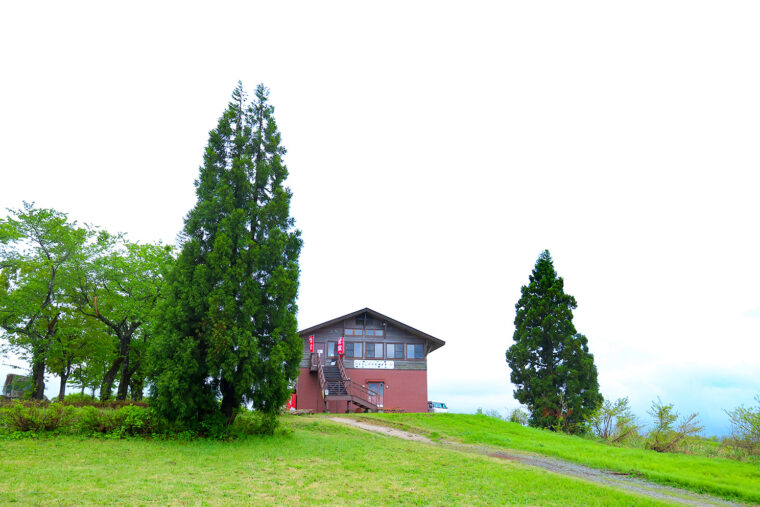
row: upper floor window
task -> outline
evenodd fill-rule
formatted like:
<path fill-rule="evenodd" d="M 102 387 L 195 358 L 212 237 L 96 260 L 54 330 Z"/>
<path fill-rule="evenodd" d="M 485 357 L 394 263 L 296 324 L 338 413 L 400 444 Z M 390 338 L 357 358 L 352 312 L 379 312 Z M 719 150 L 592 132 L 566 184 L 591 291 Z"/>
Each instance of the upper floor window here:
<path fill-rule="evenodd" d="M 390 343 L 386 345 L 387 351 L 387 357 L 390 359 L 404 359 L 404 344 Z"/>
<path fill-rule="evenodd" d="M 423 359 L 423 344 L 407 344 L 407 359 Z"/>
<path fill-rule="evenodd" d="M 366 343 L 366 358 L 383 358 L 383 343 Z"/>
<path fill-rule="evenodd" d="M 368 336 L 382 337 L 384 335 L 384 331 L 379 329 L 374 330 L 368 329 L 369 330 L 365 330 L 365 335 Z"/>
<path fill-rule="evenodd" d="M 362 329 L 359 329 L 347 328 L 345 331 L 344 336 L 363 336 Z"/>
<path fill-rule="evenodd" d="M 336 357 L 336 342 L 328 342 L 327 347 L 328 348 L 327 353 L 327 357 Z"/>
<path fill-rule="evenodd" d="M 357 358 L 362 358 L 362 343 L 358 342 L 345 342 L 345 349 L 344 353 L 346 357 Z"/>

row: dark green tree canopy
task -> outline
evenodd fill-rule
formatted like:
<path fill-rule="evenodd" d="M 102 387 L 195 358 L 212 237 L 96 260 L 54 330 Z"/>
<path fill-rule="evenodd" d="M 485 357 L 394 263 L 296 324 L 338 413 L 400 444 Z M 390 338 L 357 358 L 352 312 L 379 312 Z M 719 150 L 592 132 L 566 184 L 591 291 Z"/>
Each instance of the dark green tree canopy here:
<path fill-rule="evenodd" d="M 167 300 L 161 307 L 156 339 L 151 350 L 152 387 L 157 407 L 170 419 L 190 425 L 232 423 L 237 409 L 247 400 L 269 415 L 277 413 L 287 397 L 291 383 L 297 375 L 302 346 L 296 330 L 296 308 L 301 240 L 290 214 L 291 192 L 283 185 L 288 173 L 281 157 L 285 154 L 265 86 L 258 85 L 252 103 L 248 102 L 242 85 L 238 85 L 226 110 L 210 134 L 196 186 L 197 204 L 187 215 L 182 236 L 182 248 L 177 264 L 168 277 Z"/>
<path fill-rule="evenodd" d="M 573 324 L 573 311 L 577 306 L 575 298 L 564 292 L 564 280 L 556 274 L 550 253 L 546 250 L 541 253 L 529 278 L 529 284 L 521 288 L 521 296 L 516 305 L 515 331 L 513 337 L 514 344 L 507 350 L 506 359 L 511 371 L 511 381 L 516 387 L 514 394 L 516 399 L 527 406 L 531 413 L 530 422 L 533 426 L 576 432 L 581 430 L 586 419 L 602 402 L 593 355 L 588 352 L 587 338 L 577 332 Z"/>

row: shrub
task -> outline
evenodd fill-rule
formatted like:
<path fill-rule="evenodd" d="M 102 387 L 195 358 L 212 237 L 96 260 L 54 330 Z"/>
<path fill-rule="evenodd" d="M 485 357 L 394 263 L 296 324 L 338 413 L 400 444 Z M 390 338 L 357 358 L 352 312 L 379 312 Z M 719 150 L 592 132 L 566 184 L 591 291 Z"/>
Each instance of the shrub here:
<path fill-rule="evenodd" d="M 729 443 L 733 446 L 746 451 L 749 455 L 760 453 L 760 394 L 754 398 L 758 403 L 757 408 L 746 408 L 742 405 L 731 411 L 726 411 L 730 419 L 732 431 Z"/>
<path fill-rule="evenodd" d="M 125 406 L 113 412 L 114 431 L 120 435 L 130 435 L 149 434 L 153 433 L 157 426 L 155 414 L 152 409 L 135 406 Z"/>
<path fill-rule="evenodd" d="M 115 410 L 99 409 L 92 406 L 85 406 L 77 409 L 77 420 L 76 429 L 83 434 L 94 433 L 110 434 L 116 436 L 131 436 L 152 434 L 158 431 L 159 427 L 156 415 L 151 409 L 137 406 L 125 406 Z"/>
<path fill-rule="evenodd" d="M 72 404 L 76 403 L 89 404 L 87 403 L 97 402 L 97 398 L 93 396 L 82 393 L 71 393 L 66 395 L 64 399 L 64 403 Z"/>
<path fill-rule="evenodd" d="M 86 435 L 96 434 L 119 438 L 129 436 L 154 436 L 161 435 L 177 438 L 189 439 L 203 437 L 214 439 L 226 439 L 243 437 L 248 435 L 273 434 L 278 427 L 278 422 L 276 416 L 242 410 L 232 427 L 215 420 L 205 422 L 197 432 L 184 427 L 171 426 L 151 408 L 137 405 L 126 405 L 115 409 L 101 408 L 91 405 L 73 406 L 62 403 L 36 403 L 17 402 L 0 407 L 0 434 L 50 432 Z"/>
<path fill-rule="evenodd" d="M 529 421 L 529 414 L 521 409 L 519 408 L 514 408 L 510 413 L 508 420 L 511 422 L 519 424 L 523 426 L 527 426 Z"/>
<path fill-rule="evenodd" d="M 595 436 L 601 439 L 616 443 L 619 443 L 637 437 L 641 426 L 637 423 L 636 419 L 631 410 L 627 396 L 626 398 L 621 398 L 613 402 L 605 400 L 601 406 L 594 411 L 589 419 L 589 424 L 592 431 Z"/>
<path fill-rule="evenodd" d="M 16 402 L 4 408 L 0 414 L 3 422 L 2 424 L 9 432 L 28 432 L 51 431 L 56 430 L 66 425 L 72 414 L 70 409 L 59 404 L 51 404 L 47 406 L 36 404 L 27 404 L 20 402 Z"/>
<path fill-rule="evenodd" d="M 75 426 L 75 428 L 78 432 L 86 434 L 95 433 L 108 433 L 112 428 L 104 416 L 102 412 L 93 406 L 83 406 L 77 410 L 77 420 Z"/>
<path fill-rule="evenodd" d="M 695 436 L 704 429 L 699 422 L 697 413 L 693 413 L 683 418 L 676 424 L 680 414 L 675 412 L 673 404 L 663 404 L 659 399 L 655 402 L 653 402 L 649 413 L 653 418 L 656 426 L 649 432 L 645 446 L 650 449 L 660 452 L 673 452 L 677 450 L 680 444 L 690 437 Z"/>

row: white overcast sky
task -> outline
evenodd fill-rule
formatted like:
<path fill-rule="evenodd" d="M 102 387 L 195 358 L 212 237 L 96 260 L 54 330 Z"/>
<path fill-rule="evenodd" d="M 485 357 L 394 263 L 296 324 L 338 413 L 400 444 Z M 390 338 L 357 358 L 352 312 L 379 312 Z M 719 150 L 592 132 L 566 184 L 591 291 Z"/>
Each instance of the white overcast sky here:
<path fill-rule="evenodd" d="M 299 320 L 301 328 L 368 306 L 448 342 L 429 357 L 429 398 L 447 402 L 454 411 L 515 408 L 504 355 L 513 334 L 514 306 L 540 251 L 549 248 L 568 291 L 578 299 L 575 326 L 589 338 L 605 398 L 628 396 L 642 420 L 651 401 L 659 396 L 682 412 L 701 411 L 709 433 L 724 434 L 729 428 L 723 409 L 750 403 L 760 390 L 760 198 L 760 29 L 760 8 L 755 1 L 667 1 L 605 2 L 244 2 L 182 3 L 150 2 L 3 2 L 0 7 L 0 208 L 18 207 L 23 199 L 69 213 L 73 219 L 128 233 L 132 240 L 173 242 L 195 200 L 193 185 L 206 141 L 239 79 L 251 90 L 260 82 L 267 84 L 288 155 L 294 214 L 304 239 Z M 7 358 L 0 367 L 0 379 L 11 369 Z"/>

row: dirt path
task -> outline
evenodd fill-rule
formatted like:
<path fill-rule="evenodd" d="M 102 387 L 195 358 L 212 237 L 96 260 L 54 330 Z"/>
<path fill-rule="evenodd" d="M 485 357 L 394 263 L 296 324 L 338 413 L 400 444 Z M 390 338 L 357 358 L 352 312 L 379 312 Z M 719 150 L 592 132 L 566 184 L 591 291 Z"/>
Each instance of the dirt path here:
<path fill-rule="evenodd" d="M 408 440 L 415 441 L 459 451 L 518 462 L 522 464 L 541 468 L 556 473 L 632 492 L 655 499 L 683 504 L 707 506 L 716 505 L 740 505 L 722 499 L 677 488 L 657 484 L 624 474 L 592 468 L 558 459 L 530 454 L 511 450 L 507 452 L 486 447 L 446 441 L 434 442 L 425 436 L 394 428 L 341 417 L 330 417 L 329 420 L 366 430 Z"/>

